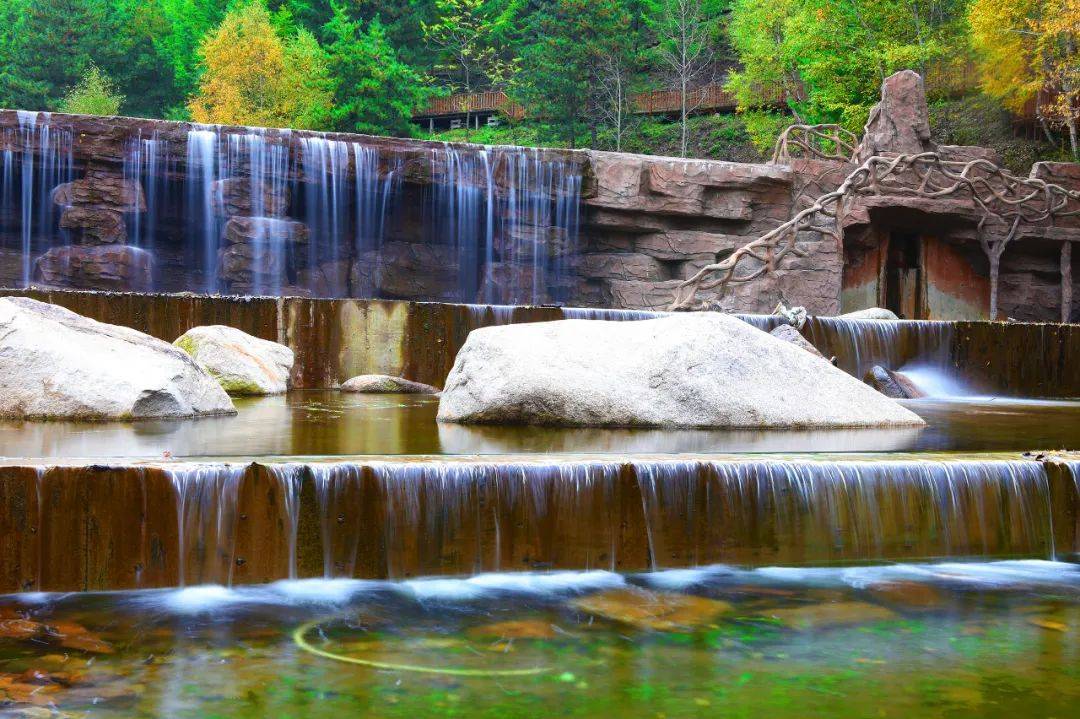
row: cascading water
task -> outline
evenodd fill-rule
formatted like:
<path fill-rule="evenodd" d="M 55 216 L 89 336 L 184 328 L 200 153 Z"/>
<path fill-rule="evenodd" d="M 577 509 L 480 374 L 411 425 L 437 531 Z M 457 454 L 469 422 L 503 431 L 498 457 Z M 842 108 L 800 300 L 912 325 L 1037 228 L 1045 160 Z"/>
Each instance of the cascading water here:
<path fill-rule="evenodd" d="M 175 159 L 170 156 L 168 141 L 160 138 L 158 131 L 154 131 L 149 139 L 140 134 L 126 142 L 122 172 L 125 181 L 143 189 L 146 206 L 145 214 L 137 212 L 131 213 L 131 229 L 128 244 L 152 251 L 157 243 L 157 233 L 163 218 L 163 210 L 167 208 L 170 200 L 168 182 L 175 170 Z"/>
<path fill-rule="evenodd" d="M 868 371 L 877 364 L 891 370 L 901 370 L 908 366 L 919 368 L 923 374 L 930 373 L 934 388 L 951 393 L 962 391 L 961 386 L 950 370 L 950 363 L 955 324 L 943 321 L 889 320 L 850 320 L 842 318 L 813 317 L 808 319 L 804 334 L 826 357 L 836 356 L 838 367 L 859 379 L 863 379 Z"/>
<path fill-rule="evenodd" d="M 57 209 L 53 201 L 53 193 L 57 185 L 74 180 L 73 134 L 69 129 L 53 127 L 51 114 L 26 111 L 18 111 L 18 127 L 6 130 L 0 140 L 3 150 L 2 188 L 0 188 L 0 216 L 5 223 L 17 219 L 19 243 L 15 248 L 21 256 L 19 281 L 23 287 L 29 286 L 33 279 L 35 257 L 56 244 L 66 244 L 57 227 Z"/>
<path fill-rule="evenodd" d="M 165 470 L 176 494 L 178 579 L 179 586 L 210 583 L 231 585 L 235 556 L 235 540 L 237 529 L 239 488 L 247 467 L 242 465 L 219 465 L 190 466 Z"/>
<path fill-rule="evenodd" d="M 630 460 L 624 461 L 512 462 L 363 462 L 266 465 L 277 536 L 260 540 L 267 551 L 288 551 L 288 577 L 392 577 L 551 568 L 619 570 L 694 566 L 722 562 L 757 564 L 979 556 L 1054 557 L 1051 486 L 1044 465 L 1033 461 L 995 460 L 976 461 Z M 238 516 L 257 510 L 237 506 L 244 466 L 200 465 L 168 472 L 175 489 L 184 581 L 231 581 Z M 297 567 L 297 556 L 320 556 L 320 566 Z M 301 488 L 309 480 L 315 490 L 309 496 Z M 315 506 L 305 507 L 303 497 L 314 496 Z"/>
<path fill-rule="evenodd" d="M 201 249 L 203 280 L 203 290 L 209 294 L 216 294 L 219 288 L 217 279 L 218 253 L 221 229 L 218 225 L 214 207 L 214 181 L 217 175 L 218 147 L 218 132 L 212 129 L 200 128 L 188 131 L 186 147 L 186 226 L 188 230 L 189 247 L 194 253 L 197 247 Z"/>

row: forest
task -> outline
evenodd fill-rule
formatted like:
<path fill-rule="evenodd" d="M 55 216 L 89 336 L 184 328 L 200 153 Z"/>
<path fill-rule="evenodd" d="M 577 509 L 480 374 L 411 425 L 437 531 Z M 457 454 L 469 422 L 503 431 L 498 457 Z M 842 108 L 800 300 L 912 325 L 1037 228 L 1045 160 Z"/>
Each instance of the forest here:
<path fill-rule="evenodd" d="M 943 142 L 995 146 L 1011 165 L 1021 166 L 1041 157 L 1077 158 L 1080 115 L 1080 0 L 0 0 L 0 105 L 7 107 L 408 136 L 426 134 L 410 118 L 435 97 L 499 89 L 524 112 L 498 126 L 438 133 L 442 138 L 571 146 L 745 159 L 766 153 L 781 127 L 792 122 L 839 124 L 858 132 L 877 98 L 881 79 L 901 68 L 915 68 L 925 76 L 936 130 Z M 635 92 L 672 89 L 680 99 L 677 110 L 662 117 L 643 117 L 631 107 Z M 695 89 L 717 84 L 737 99 L 738 114 L 719 116 L 695 112 Z"/>

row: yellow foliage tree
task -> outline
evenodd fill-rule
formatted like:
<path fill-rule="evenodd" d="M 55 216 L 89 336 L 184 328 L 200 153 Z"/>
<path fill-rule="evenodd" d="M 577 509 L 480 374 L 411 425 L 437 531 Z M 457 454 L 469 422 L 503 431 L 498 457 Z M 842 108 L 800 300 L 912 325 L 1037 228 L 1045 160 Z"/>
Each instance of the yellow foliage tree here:
<path fill-rule="evenodd" d="M 199 47 L 201 74 L 198 93 L 189 100 L 188 108 L 195 122 L 311 129 L 327 128 L 332 106 L 333 86 L 328 67 L 327 55 L 310 32 L 299 30 L 293 37 L 283 40 L 276 32 L 263 0 L 253 0 L 230 11 L 217 28 L 205 37 Z"/>
<path fill-rule="evenodd" d="M 1022 110 L 1029 101 L 1036 100 L 1036 112 L 1045 129 L 1051 126 L 1064 127 L 1068 132 L 1073 155 L 1078 157 L 1078 123 L 1080 119 L 1080 0 L 972 0 L 968 14 L 972 43 L 979 57 L 983 88 L 986 93 L 1001 100 L 1006 107 L 1015 111 Z"/>

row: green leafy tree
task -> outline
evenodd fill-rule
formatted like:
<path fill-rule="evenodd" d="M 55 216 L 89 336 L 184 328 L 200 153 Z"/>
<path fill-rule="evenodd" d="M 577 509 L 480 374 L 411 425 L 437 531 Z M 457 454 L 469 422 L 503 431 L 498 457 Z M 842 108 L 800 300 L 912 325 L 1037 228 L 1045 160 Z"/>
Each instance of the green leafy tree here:
<path fill-rule="evenodd" d="M 410 135 L 415 131 L 410 118 L 416 109 L 423 106 L 432 93 L 426 78 L 402 60 L 387 36 L 386 29 L 377 16 L 366 23 L 351 19 L 342 5 L 335 5 L 333 18 L 324 28 L 331 71 L 338 82 L 332 114 L 334 126 L 339 130 L 378 134 Z"/>
<path fill-rule="evenodd" d="M 59 111 L 67 113 L 109 116 L 118 115 L 125 97 L 117 91 L 112 80 L 95 65 L 91 64 L 80 82 L 68 91 L 59 106 Z"/>
<path fill-rule="evenodd" d="M 453 92 L 468 94 L 503 85 L 513 74 L 517 62 L 500 45 L 499 38 L 505 35 L 499 24 L 508 21 L 505 15 L 489 16 L 485 9 L 484 0 L 436 0 L 436 8 L 439 15 L 437 22 L 422 24 L 426 41 L 440 50 L 436 69 Z M 470 107 L 467 99 L 463 99 L 463 111 L 468 125 Z"/>
<path fill-rule="evenodd" d="M 189 103 L 190 114 L 197 122 L 323 129 L 328 123 L 331 111 L 332 91 L 328 57 L 310 32 L 301 29 L 292 37 L 283 39 L 276 34 L 269 11 L 262 0 L 250 0 L 229 11 L 215 30 L 204 38 L 199 50 L 202 72 L 198 92 Z"/>
<path fill-rule="evenodd" d="M 891 0 L 734 0 L 730 14 L 729 37 L 743 68 L 729 75 L 728 86 L 737 96 L 741 109 L 767 109 L 781 97 L 799 120 L 810 123 L 839 122 L 855 132 L 860 129 L 878 96 L 882 79 L 899 69 L 912 68 L 923 71 L 946 62 L 962 62 L 967 56 L 959 0 L 914 0 L 902 3 Z"/>
<path fill-rule="evenodd" d="M 650 24 L 656 37 L 655 53 L 658 63 L 663 69 L 669 84 L 677 90 L 679 99 L 679 117 L 681 132 L 680 155 L 686 157 L 688 145 L 688 118 L 697 108 L 700 96 L 693 91 L 715 80 L 717 48 L 720 38 L 720 9 L 716 0 L 656 0 L 650 16 Z"/>
<path fill-rule="evenodd" d="M 516 77 L 512 89 L 514 95 L 527 109 L 530 116 L 554 123 L 569 146 L 574 147 L 579 134 L 590 127 L 589 111 L 595 97 L 593 83 L 597 77 L 596 69 L 604 55 L 610 53 L 631 32 L 629 17 L 617 0 L 553 0 L 536 9 L 527 19 L 527 42 L 521 52 L 521 68 Z"/>

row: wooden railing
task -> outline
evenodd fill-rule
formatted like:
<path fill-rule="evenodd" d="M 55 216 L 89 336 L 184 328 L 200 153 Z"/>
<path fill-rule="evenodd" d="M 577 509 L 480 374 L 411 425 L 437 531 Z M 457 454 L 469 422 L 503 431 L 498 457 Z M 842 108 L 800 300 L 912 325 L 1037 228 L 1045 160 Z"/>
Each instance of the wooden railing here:
<path fill-rule="evenodd" d="M 460 115 L 467 113 L 496 111 L 516 119 L 524 116 L 524 109 L 518 104 L 512 102 L 501 90 L 469 94 L 456 94 L 434 99 L 425 107 L 414 114 L 414 119 Z M 654 114 L 675 113 L 680 111 L 680 97 L 677 88 L 635 94 L 631 98 L 632 111 L 638 114 Z M 737 105 L 734 95 L 725 90 L 721 84 L 714 83 L 692 91 L 688 94 L 688 105 L 694 112 L 723 110 L 734 111 Z"/>
<path fill-rule="evenodd" d="M 434 117 L 456 115 L 469 113 L 498 111 L 505 115 L 516 118 L 524 115 L 523 108 L 518 104 L 512 102 L 504 92 L 499 90 L 468 94 L 460 93 L 432 99 L 424 109 L 414 115 L 414 117 Z"/>

